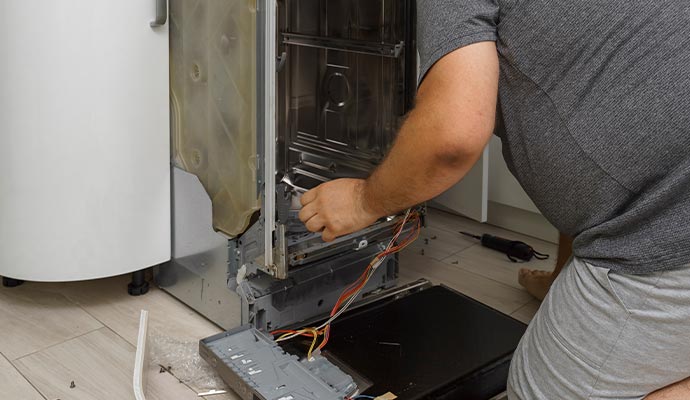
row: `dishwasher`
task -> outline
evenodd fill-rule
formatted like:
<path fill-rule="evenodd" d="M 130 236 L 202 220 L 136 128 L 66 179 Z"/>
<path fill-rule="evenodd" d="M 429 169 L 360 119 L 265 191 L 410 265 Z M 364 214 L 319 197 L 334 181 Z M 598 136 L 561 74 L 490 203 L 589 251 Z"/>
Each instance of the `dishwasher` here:
<path fill-rule="evenodd" d="M 443 286 L 434 286 L 425 279 L 398 287 L 398 255 L 390 250 L 422 228 L 425 206 L 381 219 L 368 228 L 326 243 L 318 233 L 308 232 L 298 218 L 300 195 L 322 183 L 339 178 L 366 178 L 386 155 L 407 112 L 413 107 L 417 87 L 416 2 L 407 0 L 170 0 L 170 38 L 173 253 L 172 261 L 155 269 L 156 284 L 228 331 L 200 341 L 200 353 L 243 400 L 349 399 L 358 396 L 409 399 L 488 399 L 503 392 L 511 356 L 526 326 Z M 312 353 L 316 337 L 324 335 L 325 328 L 315 329 L 313 336 L 278 341 L 274 332 L 298 332 L 304 326 L 329 327 L 330 344 Z M 359 282 L 356 292 L 346 299 L 349 305 L 333 319 L 344 292 Z"/>

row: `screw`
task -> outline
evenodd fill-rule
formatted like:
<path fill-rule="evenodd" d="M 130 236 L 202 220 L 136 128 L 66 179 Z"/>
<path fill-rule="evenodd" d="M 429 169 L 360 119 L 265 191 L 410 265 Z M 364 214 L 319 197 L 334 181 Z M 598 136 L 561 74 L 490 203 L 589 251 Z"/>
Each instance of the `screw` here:
<path fill-rule="evenodd" d="M 421 250 L 420 254 L 423 255 L 425 255 L 425 253 L 424 249 L 421 249 Z"/>
<path fill-rule="evenodd" d="M 455 260 L 457 261 L 454 261 L 451 263 L 455 265 L 459 264 L 459 261 Z"/>
<path fill-rule="evenodd" d="M 429 239 L 425 238 L 424 241 L 424 242 L 427 246 L 429 243 Z"/>
<path fill-rule="evenodd" d="M 436 240 L 437 238 L 436 234 L 435 236 L 434 234 L 431 238 L 432 240 Z"/>
<path fill-rule="evenodd" d="M 70 389 L 74 389 L 76 386 L 74 381 L 71 381 L 70 385 Z"/>

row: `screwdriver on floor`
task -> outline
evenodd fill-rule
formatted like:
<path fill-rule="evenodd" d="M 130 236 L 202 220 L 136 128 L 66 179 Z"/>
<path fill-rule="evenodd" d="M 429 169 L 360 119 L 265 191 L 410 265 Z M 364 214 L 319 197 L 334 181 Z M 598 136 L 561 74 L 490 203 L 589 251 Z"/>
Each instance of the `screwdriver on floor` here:
<path fill-rule="evenodd" d="M 487 234 L 479 235 L 461 231 L 460 233 L 464 235 L 480 241 L 482 246 L 504 253 L 511 261 L 516 262 L 522 261 L 525 262 L 529 261 L 533 258 L 544 260 L 549 258 L 549 255 L 537 252 L 532 246 L 520 241 L 515 241 Z"/>

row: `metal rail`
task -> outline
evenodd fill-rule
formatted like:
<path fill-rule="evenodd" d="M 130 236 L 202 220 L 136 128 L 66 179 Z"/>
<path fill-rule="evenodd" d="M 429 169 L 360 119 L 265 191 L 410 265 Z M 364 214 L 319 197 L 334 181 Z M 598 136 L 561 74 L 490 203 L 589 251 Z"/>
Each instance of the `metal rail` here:
<path fill-rule="evenodd" d="M 406 44 L 402 41 L 396 44 L 371 42 L 327 37 L 305 35 L 290 33 L 283 33 L 283 44 L 290 45 L 317 48 L 335 50 L 363 54 L 393 58 L 399 58 Z"/>

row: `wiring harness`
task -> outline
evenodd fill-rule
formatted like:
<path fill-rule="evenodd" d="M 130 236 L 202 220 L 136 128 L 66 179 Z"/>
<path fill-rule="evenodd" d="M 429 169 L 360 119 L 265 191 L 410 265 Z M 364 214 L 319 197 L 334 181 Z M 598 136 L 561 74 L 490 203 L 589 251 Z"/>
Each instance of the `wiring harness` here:
<path fill-rule="evenodd" d="M 317 327 L 312 327 L 295 330 L 277 330 L 270 333 L 275 336 L 280 335 L 275 341 L 279 342 L 286 341 L 298 337 L 309 337 L 313 339 L 306 358 L 310 361 L 316 347 L 320 352 L 328 342 L 332 323 L 347 310 L 359 295 L 375 272 L 383 263 L 387 257 L 401 251 L 415 241 L 419 236 L 422 224 L 420 213 L 409 208 L 405 213 L 403 218 L 399 220 L 394 229 L 394 235 L 384 250 L 374 257 L 360 277 L 343 291 L 334 306 L 327 321 Z M 401 238 L 408 222 L 412 227 L 405 236 Z M 317 348 L 318 340 L 322 335 L 323 339 Z"/>

